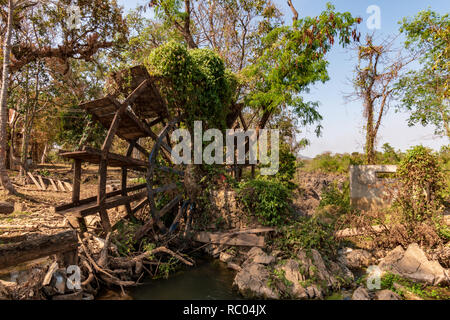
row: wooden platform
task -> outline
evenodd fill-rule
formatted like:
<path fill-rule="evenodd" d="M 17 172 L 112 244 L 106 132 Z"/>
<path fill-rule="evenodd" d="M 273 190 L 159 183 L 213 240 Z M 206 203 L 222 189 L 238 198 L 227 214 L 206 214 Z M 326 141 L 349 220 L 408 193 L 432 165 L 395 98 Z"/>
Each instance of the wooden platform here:
<path fill-rule="evenodd" d="M 114 73 L 108 80 L 109 84 L 112 88 L 109 92 L 114 96 L 121 94 L 127 96 L 131 94 L 144 81 L 149 81 L 148 85 L 130 105 L 132 109 L 138 116 L 138 117 L 147 119 L 167 115 L 167 108 L 156 84 L 156 78 L 149 75 L 147 70 L 143 65 Z"/>
<path fill-rule="evenodd" d="M 108 129 L 110 128 L 117 110 L 120 108 L 120 104 L 114 97 L 109 96 L 104 98 L 85 103 L 80 105 L 81 108 L 85 109 L 88 113 L 92 115 L 94 119 Z M 133 140 L 154 135 L 145 123 L 138 118 L 130 109 L 127 109 L 121 119 L 120 124 L 117 130 L 117 135 L 124 140 Z M 150 118 L 159 118 L 156 113 Z"/>
<path fill-rule="evenodd" d="M 93 148 L 88 147 L 84 147 L 82 151 L 69 152 L 67 151 L 60 151 L 59 155 L 64 158 L 70 159 L 79 160 L 93 164 L 100 164 L 101 158 L 101 151 Z M 108 166 L 113 167 L 127 168 L 128 167 L 148 167 L 148 162 L 112 153 L 108 153 Z"/>

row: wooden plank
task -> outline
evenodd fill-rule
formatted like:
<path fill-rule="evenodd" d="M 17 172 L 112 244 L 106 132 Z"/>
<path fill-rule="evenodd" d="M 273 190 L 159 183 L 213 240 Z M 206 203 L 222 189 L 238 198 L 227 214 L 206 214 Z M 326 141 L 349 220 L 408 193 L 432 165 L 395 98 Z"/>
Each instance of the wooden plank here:
<path fill-rule="evenodd" d="M 42 186 L 39 183 L 35 178 L 30 172 L 27 172 L 28 176 L 32 179 L 33 183 L 37 186 L 39 190 L 43 190 Z"/>
<path fill-rule="evenodd" d="M 65 189 L 64 186 L 60 180 L 57 180 L 57 185 L 60 190 L 60 191 L 65 192 L 67 191 Z"/>
<path fill-rule="evenodd" d="M 204 232 L 200 232 L 193 235 L 193 240 L 203 243 L 207 243 L 225 245 L 235 246 L 258 247 L 264 247 L 265 243 L 263 236 L 257 236 L 256 234 L 242 233 L 216 233 Z"/>
<path fill-rule="evenodd" d="M 80 160 L 91 163 L 96 164 L 100 164 L 102 156 L 102 151 L 100 150 L 88 147 L 84 147 L 83 151 L 69 152 L 63 152 L 59 154 L 62 157 L 70 159 Z M 148 167 L 148 162 L 112 153 L 108 153 L 107 158 L 108 166 L 117 167 Z"/>
<path fill-rule="evenodd" d="M 43 180 L 42 176 L 38 175 L 38 179 L 40 184 L 41 185 L 43 190 L 46 190 L 47 189 L 46 185 Z"/>
<path fill-rule="evenodd" d="M 49 178 L 49 180 L 51 184 L 53 191 L 56 191 L 57 193 L 58 189 L 53 179 Z"/>
<path fill-rule="evenodd" d="M 67 231 L 55 235 L 47 236 L 42 236 L 37 238 L 16 243 L 0 245 L 0 269 L 2 269 L 18 265 L 25 262 L 60 253 L 69 252 L 77 249 L 78 245 L 78 240 L 75 231 Z"/>
<path fill-rule="evenodd" d="M 63 184 L 66 189 L 67 190 L 71 192 L 73 191 L 72 185 L 70 183 L 63 181 L 62 182 Z"/>

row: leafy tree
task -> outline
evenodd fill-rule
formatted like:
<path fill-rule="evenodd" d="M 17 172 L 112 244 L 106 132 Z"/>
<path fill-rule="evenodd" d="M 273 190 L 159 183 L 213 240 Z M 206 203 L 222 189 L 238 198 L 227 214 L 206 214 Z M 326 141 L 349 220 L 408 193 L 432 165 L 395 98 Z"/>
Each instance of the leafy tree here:
<path fill-rule="evenodd" d="M 0 175 L 3 186 L 10 192 L 14 192 L 6 172 L 5 159 L 7 140 L 6 130 L 8 121 L 7 103 L 8 99 L 9 70 L 14 74 L 31 63 L 45 60 L 46 64 L 51 62 L 65 66 L 61 72 L 66 75 L 70 74 L 70 58 L 89 61 L 99 50 L 116 47 L 126 40 L 127 28 L 120 9 L 115 1 L 101 0 L 89 1 L 81 0 L 73 2 L 69 0 L 53 1 L 47 0 L 36 2 L 25 0 L 10 0 L 8 1 L 0 1 L 0 17 L 8 17 L 7 28 L 0 30 L 2 36 L 5 41 L 4 50 L 1 109 L 0 116 Z M 68 24 L 72 14 L 68 9 L 71 3 L 78 5 L 81 14 L 80 23 L 76 28 L 71 28 Z"/>
<path fill-rule="evenodd" d="M 450 140 L 450 108 L 449 104 L 450 36 L 450 22 L 448 13 L 444 15 L 428 10 L 419 12 L 414 18 L 405 18 L 401 23 L 400 31 L 406 35 L 405 47 L 419 57 L 420 69 L 411 71 L 399 80 L 397 85 L 400 92 L 401 107 L 410 111 L 409 125 L 421 124 L 425 126 L 430 124 L 435 126 L 437 134 L 445 134 Z"/>
<path fill-rule="evenodd" d="M 244 102 L 261 115 L 257 124 L 257 128 L 264 128 L 272 115 L 279 113 L 285 108 L 290 107 L 303 125 L 314 124 L 322 119 L 317 108 L 319 103 L 304 101 L 301 94 L 309 91 L 311 85 L 318 82 L 327 82 L 328 78 L 326 55 L 336 41 L 344 46 L 359 38 L 354 26 L 359 23 L 360 19 L 352 17 L 350 13 L 339 13 L 334 11 L 334 7 L 328 3 L 326 10 L 316 17 L 307 17 L 294 21 L 292 26 L 281 26 L 273 29 L 262 40 L 260 51 L 257 56 L 244 71 L 245 79 L 249 84 L 249 89 Z M 320 124 L 315 130 L 319 135 L 321 128 Z"/>

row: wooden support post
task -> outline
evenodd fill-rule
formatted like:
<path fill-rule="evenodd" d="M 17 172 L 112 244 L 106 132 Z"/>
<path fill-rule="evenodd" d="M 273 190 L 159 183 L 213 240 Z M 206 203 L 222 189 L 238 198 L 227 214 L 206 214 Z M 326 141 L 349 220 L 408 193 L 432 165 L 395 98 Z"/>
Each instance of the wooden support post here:
<path fill-rule="evenodd" d="M 82 161 L 77 159 L 76 161 L 75 159 L 74 170 L 74 174 L 72 192 L 72 202 L 78 204 L 80 200 L 81 181 L 82 171 Z M 77 218 L 82 233 L 87 232 L 87 226 L 84 218 Z"/>
<path fill-rule="evenodd" d="M 102 159 L 99 166 L 99 182 L 98 191 L 97 204 L 100 208 L 100 216 L 103 229 L 105 233 L 111 232 L 111 226 L 107 211 L 105 208 L 101 208 L 104 206 L 106 198 L 106 191 L 107 169 L 107 160 Z"/>
<path fill-rule="evenodd" d="M 100 162 L 99 167 L 99 180 L 98 191 L 97 204 L 100 208 L 100 216 L 103 229 L 105 233 L 111 232 L 111 226 L 107 211 L 104 206 L 106 199 L 107 166 L 108 154 L 115 136 L 118 128 L 120 124 L 122 115 L 126 111 L 127 105 L 126 103 L 120 104 L 115 98 L 111 98 L 111 100 L 118 108 L 115 115 L 108 132 L 102 147 L 102 153 Z"/>
<path fill-rule="evenodd" d="M 123 196 L 127 196 L 127 176 L 128 170 L 125 166 L 122 169 L 122 175 L 121 186 L 122 194 Z M 137 220 L 136 219 L 133 213 L 130 203 L 125 204 L 125 205 L 127 213 L 127 217 L 133 221 Z M 129 145 L 126 156 L 131 157 L 136 144 L 136 141 L 132 141 Z"/>

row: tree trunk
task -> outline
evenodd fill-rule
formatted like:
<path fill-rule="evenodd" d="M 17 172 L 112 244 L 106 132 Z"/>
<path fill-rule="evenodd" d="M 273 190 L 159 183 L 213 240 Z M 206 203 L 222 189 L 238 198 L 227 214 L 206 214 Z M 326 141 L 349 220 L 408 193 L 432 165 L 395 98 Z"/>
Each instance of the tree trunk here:
<path fill-rule="evenodd" d="M 3 52 L 4 52 L 3 63 L 2 86 L 0 94 L 0 178 L 2 186 L 6 189 L 8 193 L 14 194 L 16 192 L 10 181 L 6 168 L 6 159 L 7 139 L 8 115 L 7 104 L 9 80 L 10 68 L 10 60 L 11 46 L 12 30 L 13 18 L 14 4 L 13 0 L 9 0 L 8 16 L 8 20 L 5 40 Z"/>
<path fill-rule="evenodd" d="M 32 124 L 29 123 L 28 118 L 28 113 L 25 118 L 23 135 L 21 153 L 21 162 L 23 165 L 23 167 L 21 167 L 21 176 L 25 176 L 27 171 L 28 171 L 28 160 L 29 148 L 29 144 L 31 133 L 31 128 Z"/>
<path fill-rule="evenodd" d="M 41 158 L 40 162 L 41 164 L 45 164 L 47 156 L 48 148 L 48 143 L 46 143 L 44 147 L 44 148 Z"/>
<path fill-rule="evenodd" d="M 373 104 L 367 101 L 366 105 L 367 117 L 366 138 L 366 152 L 367 164 L 370 165 L 374 165 L 376 161 L 375 160 L 375 153 L 374 149 L 375 139 L 376 132 L 374 132 L 374 123 Z"/>

